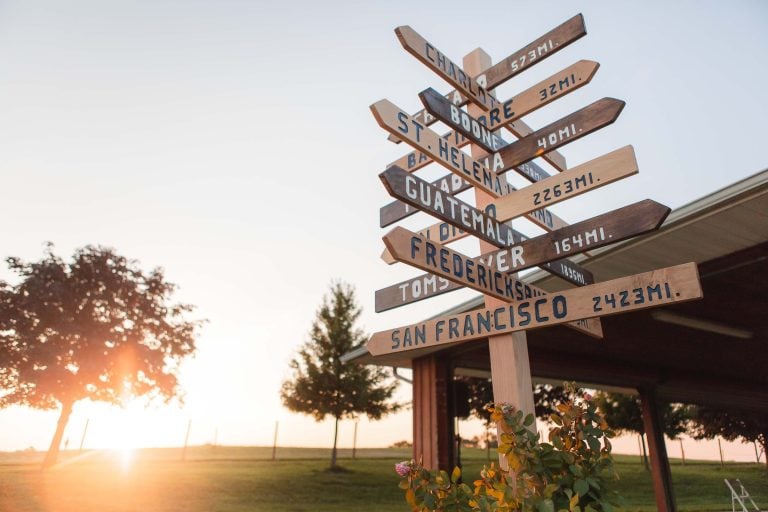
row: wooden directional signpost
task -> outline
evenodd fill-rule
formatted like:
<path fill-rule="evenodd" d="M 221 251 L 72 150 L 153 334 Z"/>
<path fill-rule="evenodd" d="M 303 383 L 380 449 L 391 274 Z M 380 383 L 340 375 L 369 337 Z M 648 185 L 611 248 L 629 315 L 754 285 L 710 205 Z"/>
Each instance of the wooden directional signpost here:
<path fill-rule="evenodd" d="M 566 258 L 658 229 L 670 210 L 649 198 L 570 225 L 548 209 L 555 204 L 638 173 L 634 149 L 628 145 L 570 168 L 557 149 L 615 122 L 626 103 L 605 97 L 541 128 L 533 129 L 520 118 L 589 84 L 600 64 L 583 59 L 508 99 L 500 101 L 492 90 L 586 34 L 583 17 L 579 14 L 494 65 L 480 49 L 463 58 L 463 68 L 408 25 L 394 30 L 404 48 L 456 89 L 444 95 L 430 88 L 418 94 L 426 109 L 411 115 L 384 98 L 370 106 L 372 114 L 394 142 L 405 142 L 414 150 L 392 163 L 378 176 L 395 201 L 380 209 L 380 227 L 389 226 L 420 210 L 439 220 L 416 232 L 395 226 L 383 238 L 386 249 L 382 257 L 389 263 L 400 262 L 428 272 L 376 291 L 376 312 L 385 311 L 468 286 L 485 295 L 485 308 L 398 327 L 373 334 L 366 347 L 375 356 L 488 339 L 495 401 L 509 401 L 525 412 L 532 412 L 532 393 L 525 330 L 562 324 L 592 337 L 603 337 L 599 317 L 702 298 L 697 266 L 689 263 L 597 283 L 589 270 Z M 537 266 L 576 286 L 553 294 L 525 282 L 517 272 Z M 480 241 L 480 255 L 470 257 L 448 247 L 448 243 L 472 235 Z M 513 228 L 510 222 L 524 216 L 546 231 L 532 238 Z M 451 173 L 429 183 L 415 173 L 435 161 Z M 507 181 L 506 172 L 514 170 L 532 184 L 517 189 Z M 470 187 L 476 191 L 474 205 L 456 196 Z M 440 121 L 450 130 L 440 135 L 428 126 Z"/>

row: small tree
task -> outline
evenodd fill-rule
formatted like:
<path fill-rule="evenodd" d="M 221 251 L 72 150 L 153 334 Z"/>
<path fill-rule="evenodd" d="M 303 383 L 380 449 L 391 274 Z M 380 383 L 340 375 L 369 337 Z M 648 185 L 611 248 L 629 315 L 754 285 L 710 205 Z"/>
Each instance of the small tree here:
<path fill-rule="evenodd" d="M 699 406 L 694 408 L 690 430 L 690 434 L 696 439 L 712 439 L 719 436 L 727 440 L 741 439 L 743 443 L 756 442 L 762 446 L 764 453 L 768 453 L 768 414 L 737 409 L 724 409 L 719 407 Z M 768 469 L 768 458 L 766 458 L 766 469 Z"/>
<path fill-rule="evenodd" d="M 135 264 L 108 248 L 89 246 L 76 250 L 71 263 L 66 263 L 52 252 L 53 247 L 49 244 L 43 259 L 32 264 L 12 257 L 6 260 L 11 270 L 20 277 L 18 284 L 12 285 L 0 282 L 0 358 L 6 359 L 0 366 L 0 407 L 18 404 L 41 409 L 61 408 L 60 418 L 43 466 L 47 468 L 56 462 L 62 437 L 75 403 L 86 398 L 117 404 L 129 396 L 161 397 L 167 401 L 178 395 L 177 371 L 180 361 L 194 351 L 197 322 L 184 320 L 184 315 L 192 309 L 190 305 L 170 303 L 175 286 L 165 281 L 162 270 L 156 269 L 145 275 Z"/>
<path fill-rule="evenodd" d="M 290 410 L 314 416 L 319 422 L 329 415 L 335 419 L 333 447 L 331 458 L 331 469 L 337 469 L 337 445 L 339 420 L 363 413 L 372 419 L 379 419 L 384 415 L 397 409 L 399 405 L 388 402 L 397 386 L 395 382 L 385 383 L 389 375 L 384 369 L 342 362 L 341 356 L 362 345 L 367 340 L 362 331 L 354 327 L 362 310 L 356 304 L 353 287 L 340 283 L 336 283 L 331 286 L 330 298 L 325 296 L 310 330 L 310 340 L 304 344 L 290 364 L 293 374 L 292 378 L 283 382 L 280 394 L 284 405 Z"/>

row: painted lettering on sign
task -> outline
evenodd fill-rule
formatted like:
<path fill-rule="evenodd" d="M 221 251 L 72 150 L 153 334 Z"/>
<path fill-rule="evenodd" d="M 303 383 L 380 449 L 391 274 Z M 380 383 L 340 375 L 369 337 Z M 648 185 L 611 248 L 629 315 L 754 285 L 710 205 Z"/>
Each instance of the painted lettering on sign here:
<path fill-rule="evenodd" d="M 611 124 L 617 119 L 624 106 L 625 102 L 612 98 L 603 98 L 510 144 L 500 149 L 493 157 L 494 164 L 493 168 L 494 172 L 499 172 L 521 164 L 555 149 Z"/>
<path fill-rule="evenodd" d="M 578 14 L 530 43 L 524 47 L 513 53 L 479 74 L 476 78 L 477 83 L 486 89 L 491 90 L 500 85 L 529 67 L 562 49 L 587 34 L 582 15 Z M 457 91 L 451 91 L 443 97 L 458 106 L 466 104 L 468 100 Z M 401 142 L 395 136 L 390 134 L 390 139 L 394 142 Z M 421 118 L 419 112 L 413 117 Z M 546 52 L 543 52 L 544 47 L 548 48 Z M 530 59 L 533 54 L 536 58 Z"/>
<path fill-rule="evenodd" d="M 630 145 L 619 149 L 554 176 L 520 189 L 513 193 L 494 200 L 497 211 L 497 218 L 503 221 L 515 218 L 536 209 L 556 203 L 637 173 L 638 169 L 633 149 Z"/>
<path fill-rule="evenodd" d="M 560 254 L 566 252 L 570 252 L 572 248 L 577 247 L 580 251 L 583 247 L 585 249 L 590 246 L 610 239 L 611 235 L 606 238 L 604 227 L 600 226 L 589 231 L 572 235 L 561 240 L 555 240 L 554 244 L 557 254 Z"/>
<path fill-rule="evenodd" d="M 703 296 L 696 263 L 687 263 L 590 285 L 524 300 L 498 307 L 482 309 L 456 315 L 442 317 L 377 333 L 370 338 L 366 346 L 371 354 L 378 355 L 483 338 L 499 334 L 540 327 L 697 299 Z"/>
<path fill-rule="evenodd" d="M 397 285 L 402 294 L 402 300 L 406 300 L 407 297 L 413 297 L 417 298 L 425 294 L 436 294 L 446 290 L 450 283 L 447 279 L 431 274 L 426 274 L 416 279 Z"/>
<path fill-rule="evenodd" d="M 559 97 L 588 84 L 600 65 L 594 61 L 580 61 L 575 64 L 514 96 L 488 112 L 475 118 L 462 110 L 459 105 L 453 104 L 433 89 L 427 89 L 419 94 L 420 98 L 426 109 L 437 119 L 447 124 L 488 151 L 496 151 L 499 147 L 500 140 L 492 138 L 494 131 L 513 122 L 517 119 L 549 103 Z"/>
<path fill-rule="evenodd" d="M 496 197 L 498 194 L 494 192 L 493 187 L 497 177 L 494 173 L 479 162 L 473 159 L 450 142 L 440 137 L 433 131 L 411 118 L 403 111 L 387 100 L 382 100 L 370 106 L 373 114 L 379 124 L 386 130 L 396 134 L 410 145 L 428 155 L 451 171 L 468 180 L 475 186 Z"/>
<path fill-rule="evenodd" d="M 466 73 L 442 52 L 424 38 L 409 26 L 402 26 L 395 29 L 396 34 L 404 49 L 455 87 L 475 103 L 486 110 L 494 107 L 498 101 L 476 80 Z M 483 82 L 487 83 L 485 78 L 481 78 Z"/>
<path fill-rule="evenodd" d="M 560 183 L 548 187 L 544 187 L 541 191 L 533 193 L 533 202 L 536 206 L 549 203 L 559 198 L 564 195 L 569 195 L 582 189 L 584 189 L 595 184 L 594 178 L 591 172 L 585 172 L 568 179 Z"/>
<path fill-rule="evenodd" d="M 516 247 L 509 255 L 512 262 L 511 267 L 506 260 L 507 254 L 496 254 L 494 267 L 503 272 L 508 272 L 520 265 L 524 265 L 522 258 L 522 249 L 517 245 L 526 241 L 527 237 L 495 219 L 493 204 L 487 206 L 486 211 L 480 210 L 452 196 L 447 196 L 438 188 L 398 167 L 392 167 L 380 174 L 380 178 L 390 194 L 429 214 L 446 221 L 439 225 L 439 240 L 444 241 L 451 237 L 458 237 L 465 231 L 498 247 Z M 543 268 L 578 284 L 592 281 L 591 274 L 571 262 L 561 263 L 571 269 L 570 274 L 560 274 L 560 265 L 550 265 L 542 258 Z M 431 228 L 418 232 L 428 240 L 434 239 Z M 575 280 L 572 275 L 578 276 Z"/>

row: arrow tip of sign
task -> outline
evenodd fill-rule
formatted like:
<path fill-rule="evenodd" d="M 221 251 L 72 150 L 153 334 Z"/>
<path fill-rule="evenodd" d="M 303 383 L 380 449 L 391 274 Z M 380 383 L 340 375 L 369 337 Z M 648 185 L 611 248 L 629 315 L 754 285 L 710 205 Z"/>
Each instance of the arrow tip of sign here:
<path fill-rule="evenodd" d="M 406 38 L 415 31 L 408 25 L 403 25 L 395 28 L 394 31 L 401 45 L 407 48 L 407 43 Z"/>
<path fill-rule="evenodd" d="M 627 103 L 623 100 L 618 99 L 610 97 L 606 97 L 599 101 L 601 101 L 610 104 L 612 108 L 615 108 L 616 110 L 615 116 L 617 117 L 620 112 L 621 112 Z"/>

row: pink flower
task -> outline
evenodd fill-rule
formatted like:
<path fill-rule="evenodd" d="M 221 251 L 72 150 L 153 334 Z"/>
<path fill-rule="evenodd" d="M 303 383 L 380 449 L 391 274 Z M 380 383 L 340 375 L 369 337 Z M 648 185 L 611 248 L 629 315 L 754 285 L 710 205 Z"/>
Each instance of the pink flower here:
<path fill-rule="evenodd" d="M 584 393 L 584 398 L 586 401 L 590 401 L 594 398 L 593 397 L 592 395 L 588 393 Z"/>
<path fill-rule="evenodd" d="M 395 466 L 395 470 L 399 476 L 403 477 L 407 476 L 410 472 L 411 466 L 410 462 L 406 461 L 402 461 L 404 462 L 397 463 Z"/>

